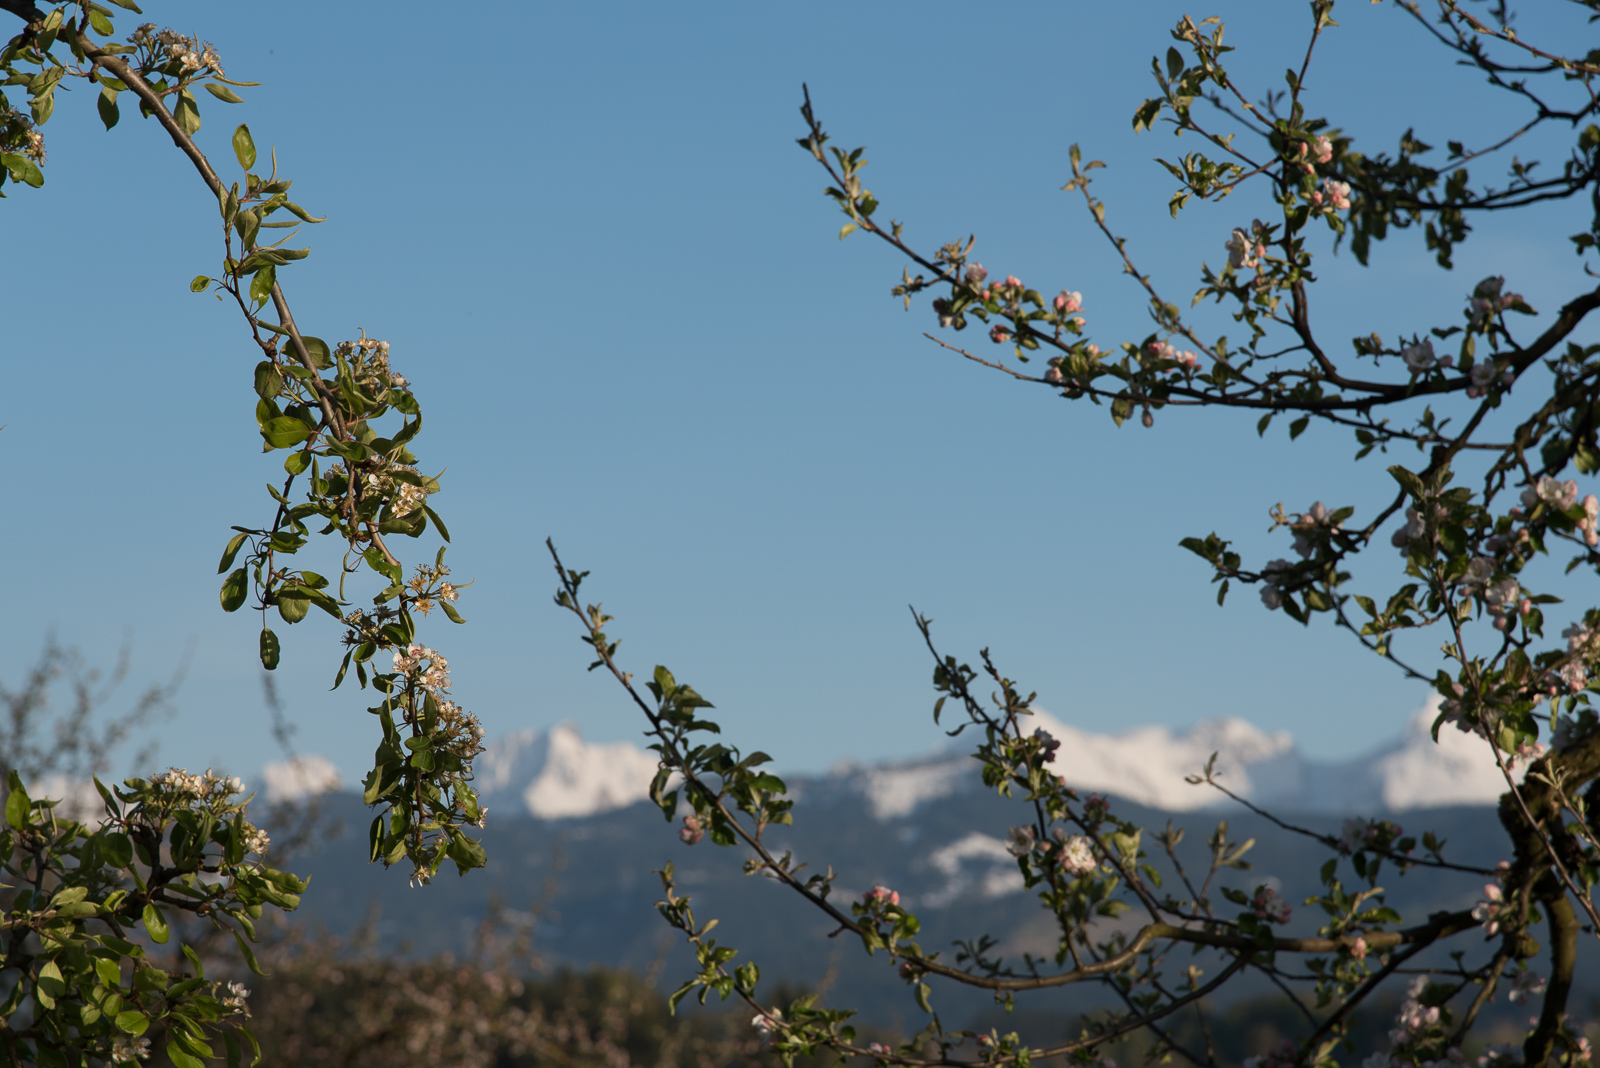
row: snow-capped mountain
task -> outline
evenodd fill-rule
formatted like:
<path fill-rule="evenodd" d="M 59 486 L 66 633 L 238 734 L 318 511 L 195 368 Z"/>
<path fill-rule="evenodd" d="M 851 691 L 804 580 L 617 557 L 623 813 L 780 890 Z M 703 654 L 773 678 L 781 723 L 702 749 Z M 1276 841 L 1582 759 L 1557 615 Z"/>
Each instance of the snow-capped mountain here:
<path fill-rule="evenodd" d="M 1061 742 L 1053 767 L 1079 792 L 1099 792 L 1172 813 L 1225 805 L 1227 799 L 1216 790 L 1187 783 L 1216 752 L 1219 780 L 1233 792 L 1276 811 L 1349 814 L 1496 803 L 1505 782 L 1480 738 L 1446 729 L 1436 744 L 1429 734 L 1438 703 L 1434 697 L 1413 715 L 1400 738 L 1367 756 L 1340 762 L 1315 762 L 1301 756 L 1288 732 L 1267 733 L 1237 717 L 1203 722 L 1181 732 L 1153 725 L 1118 734 L 1089 733 L 1038 710 L 1030 724 L 1051 734 Z M 542 731 L 522 731 L 493 741 L 477 761 L 477 787 L 484 802 L 546 818 L 581 817 L 619 809 L 645 799 L 657 764 L 654 755 L 629 742 L 587 744 L 572 723 Z M 790 778 L 794 795 L 814 798 L 858 796 L 878 820 L 906 819 L 927 802 L 981 789 L 973 761 L 964 751 L 946 750 L 921 759 L 870 766 L 844 765 L 827 776 Z"/>
<path fill-rule="evenodd" d="M 481 800 L 492 808 L 500 806 L 544 818 L 587 816 L 629 806 L 648 797 L 649 784 L 657 768 L 656 755 L 628 742 L 589 744 L 582 739 L 575 724 L 560 724 L 546 731 L 523 730 L 492 741 L 475 762 L 475 786 Z"/>

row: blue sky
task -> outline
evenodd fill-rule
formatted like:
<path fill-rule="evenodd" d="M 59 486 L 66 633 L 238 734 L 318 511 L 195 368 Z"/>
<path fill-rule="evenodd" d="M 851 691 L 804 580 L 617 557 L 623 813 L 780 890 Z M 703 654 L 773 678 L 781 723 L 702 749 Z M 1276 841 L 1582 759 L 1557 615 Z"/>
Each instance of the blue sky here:
<path fill-rule="evenodd" d="M 922 248 L 976 232 L 978 260 L 1042 290 L 1077 289 L 1101 345 L 1148 333 L 1142 302 L 1073 196 L 1061 192 L 1071 142 L 1110 165 L 1096 186 L 1135 257 L 1179 300 L 1195 289 L 1200 260 L 1221 261 L 1228 230 L 1267 209 L 1252 191 L 1169 218 L 1170 178 L 1153 160 L 1191 147 L 1129 126 L 1178 14 L 1225 16 L 1240 78 L 1258 98 L 1301 53 L 1309 17 L 1301 4 L 1139 4 L 475 5 L 471 22 L 441 23 L 437 5 L 149 3 L 146 17 L 215 42 L 232 78 L 264 82 L 238 107 L 203 99 L 201 144 L 231 173 L 226 138 L 241 120 L 277 155 L 299 202 L 330 221 L 301 233 L 312 257 L 280 274 L 301 326 L 320 336 L 385 338 L 423 403 L 422 466 L 449 469 L 435 505 L 450 524 L 467 628 L 430 621 L 423 637 L 450 657 L 458 696 L 494 733 L 575 719 L 590 739 L 634 737 L 639 727 L 613 686 L 590 674 L 572 622 L 553 607 L 547 535 L 605 603 L 631 671 L 665 663 L 718 704 L 731 737 L 799 770 L 920 752 L 935 744 L 928 662 L 905 606 L 931 614 L 944 650 L 969 658 L 983 645 L 1052 712 L 1095 731 L 1233 715 L 1294 734 L 1312 756 L 1348 757 L 1394 735 L 1425 693 L 1324 625 L 1302 630 L 1243 590 L 1218 610 L 1205 566 L 1176 543 L 1215 529 L 1259 554 L 1285 554 L 1265 533 L 1271 504 L 1352 503 L 1367 512 L 1390 491 L 1380 461 L 1353 466 L 1350 438 L 1315 428 L 1294 444 L 1225 413 L 1162 413 L 1150 431 L 986 373 L 930 345 L 931 312 L 889 298 L 903 262 L 859 235 L 842 243 L 820 170 L 794 145 L 802 80 L 837 144 L 868 146 L 867 184 Z M 10 516 L 1 533 L 10 567 L 0 671 L 14 681 L 49 631 L 105 664 L 127 639 L 141 680 L 192 659 L 162 761 L 250 773 L 273 756 L 255 661 L 257 620 L 218 609 L 214 568 L 230 525 L 265 522 L 275 458 L 259 456 L 249 349 L 234 313 L 186 285 L 218 260 L 215 206 L 183 158 L 130 108 L 108 134 L 82 89 L 58 100 L 45 187 L 0 203 L 0 298 L 7 312 L 0 442 Z M 1323 259 L 1318 312 L 1331 339 L 1451 323 L 1475 280 L 1499 272 L 1545 312 L 1587 285 L 1563 238 L 1581 227 L 1581 205 L 1553 205 L 1511 226 L 1490 222 L 1439 272 L 1414 233 L 1399 235 L 1363 270 L 1348 256 Z M 1312 104 L 1375 151 L 1413 123 L 1424 140 L 1481 139 L 1515 116 L 1393 7 L 1343 3 L 1312 75 Z M 298 730 L 296 742 L 359 776 L 375 738 L 358 692 L 326 692 L 337 661 L 331 620 L 288 627 L 278 681 Z M 1228 330 L 1226 316 L 1200 315 L 1205 333 Z"/>

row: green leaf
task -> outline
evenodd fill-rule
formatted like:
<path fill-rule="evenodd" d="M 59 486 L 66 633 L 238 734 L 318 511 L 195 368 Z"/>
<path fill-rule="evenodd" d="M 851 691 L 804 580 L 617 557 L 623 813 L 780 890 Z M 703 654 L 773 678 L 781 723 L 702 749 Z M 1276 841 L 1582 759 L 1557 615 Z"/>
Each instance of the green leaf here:
<path fill-rule="evenodd" d="M 258 304 L 262 304 L 268 299 L 275 284 L 275 267 L 269 264 L 255 273 L 250 285 L 249 292 L 250 298 Z"/>
<path fill-rule="evenodd" d="M 204 292 L 208 287 L 210 283 L 210 277 L 203 275 L 197 275 L 190 283 L 191 292 L 196 293 Z"/>
<path fill-rule="evenodd" d="M 31 811 L 31 799 L 13 773 L 13 786 L 7 798 L 5 806 L 5 816 L 8 825 L 14 828 L 21 828 L 28 825 L 28 817 Z"/>
<path fill-rule="evenodd" d="M 462 624 L 466 622 L 456 609 L 450 603 L 441 601 L 439 603 L 445 614 L 451 621 L 458 624 Z"/>
<path fill-rule="evenodd" d="M 177 103 L 173 110 L 173 117 L 180 127 L 191 136 L 200 130 L 202 124 L 197 105 L 191 91 L 183 88 L 179 93 Z"/>
<path fill-rule="evenodd" d="M 0 153 L 0 165 L 6 169 L 14 181 L 21 182 L 36 188 L 43 185 L 43 174 L 33 161 L 20 154 Z"/>
<path fill-rule="evenodd" d="M 265 441 L 274 449 L 291 448 L 300 444 L 312 436 L 313 429 L 299 419 L 289 416 L 279 416 L 267 420 L 261 427 L 261 432 Z"/>
<path fill-rule="evenodd" d="M 278 596 L 277 604 L 280 617 L 289 624 L 295 624 L 304 619 L 308 612 L 311 602 L 309 598 L 297 591 L 281 591 Z"/>
<path fill-rule="evenodd" d="M 115 28 L 110 19 L 102 12 L 91 7 L 88 12 L 90 26 L 101 36 L 110 37 L 115 34 Z"/>
<path fill-rule="evenodd" d="M 261 975 L 267 974 L 260 965 L 252 949 L 239 931 L 234 929 L 233 933 L 241 953 L 247 965 L 254 974 Z"/>
<path fill-rule="evenodd" d="M 233 537 L 225 548 L 218 570 L 218 574 L 224 573 L 232 564 L 247 537 L 246 533 L 240 532 Z"/>
<path fill-rule="evenodd" d="M 247 172 L 254 166 L 257 156 L 256 149 L 247 124 L 241 124 L 233 134 L 232 143 L 237 158 L 242 168 Z"/>
<path fill-rule="evenodd" d="M 260 658 L 263 666 L 267 671 L 275 670 L 279 663 L 281 650 L 278 638 L 270 628 L 264 628 L 260 637 Z"/>
<path fill-rule="evenodd" d="M 424 504 L 423 509 L 429 521 L 431 521 L 445 543 L 450 543 L 450 537 L 448 529 L 436 513 L 428 506 Z"/>
<path fill-rule="evenodd" d="M 110 866 L 116 868 L 126 868 L 133 860 L 133 850 L 131 841 L 127 835 L 118 833 L 106 834 L 101 840 L 100 847 L 101 858 Z"/>
<path fill-rule="evenodd" d="M 315 367 L 320 370 L 326 370 L 332 368 L 334 363 L 330 349 L 326 342 L 319 338 L 302 335 L 301 339 L 304 344 L 307 354 L 311 359 Z"/>
<path fill-rule="evenodd" d="M 149 1018 L 142 1012 L 134 1010 L 119 1012 L 115 1017 L 115 1024 L 121 1030 L 133 1036 L 142 1035 L 149 1027 Z"/>
<path fill-rule="evenodd" d="M 129 10 L 137 14 L 143 14 L 142 9 L 132 0 L 109 0 L 109 2 L 126 10 Z"/>
<path fill-rule="evenodd" d="M 203 87 L 216 98 L 228 103 L 244 103 L 243 99 L 226 86 L 212 82 L 206 82 Z"/>
<path fill-rule="evenodd" d="M 119 111 L 117 103 L 117 91 L 107 86 L 102 86 L 100 95 L 97 102 L 98 111 L 106 130 L 113 128 L 119 120 Z"/>
<path fill-rule="evenodd" d="M 222 585 L 220 596 L 222 608 L 227 612 L 233 612 L 243 605 L 248 591 L 248 581 L 245 569 L 240 567 L 229 574 Z"/>
<path fill-rule="evenodd" d="M 187 1052 L 174 1041 L 169 1041 L 164 1048 L 167 1056 L 177 1068 L 207 1068 L 203 1061 Z M 175 1033 L 182 1035 L 183 1031 Z"/>
<path fill-rule="evenodd" d="M 142 919 L 145 926 L 152 939 L 159 944 L 163 944 L 167 942 L 169 935 L 169 930 L 161 910 L 153 903 L 147 903 L 143 910 Z"/>

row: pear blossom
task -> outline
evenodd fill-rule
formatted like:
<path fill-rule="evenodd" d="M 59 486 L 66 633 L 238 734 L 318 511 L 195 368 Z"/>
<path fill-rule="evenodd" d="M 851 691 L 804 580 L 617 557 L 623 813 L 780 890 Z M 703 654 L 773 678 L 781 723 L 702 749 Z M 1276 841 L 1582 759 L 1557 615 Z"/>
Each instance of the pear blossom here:
<path fill-rule="evenodd" d="M 112 1063 L 117 1064 L 131 1063 L 150 1058 L 150 1039 L 142 1036 L 136 1037 L 125 1035 L 118 1035 L 114 1040 L 110 1055 Z"/>

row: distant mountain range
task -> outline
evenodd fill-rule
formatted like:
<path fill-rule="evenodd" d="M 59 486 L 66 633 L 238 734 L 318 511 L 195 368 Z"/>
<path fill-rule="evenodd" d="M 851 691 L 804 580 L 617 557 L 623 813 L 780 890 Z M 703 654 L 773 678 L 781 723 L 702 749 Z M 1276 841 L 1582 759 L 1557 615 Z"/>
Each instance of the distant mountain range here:
<path fill-rule="evenodd" d="M 334 841 L 290 859 L 291 869 L 314 878 L 299 915 L 330 931 L 348 931 L 366 919 L 382 944 L 419 953 L 462 952 L 493 908 L 537 921 L 534 947 L 543 963 L 558 967 L 625 966 L 656 974 L 670 987 L 689 974 L 691 957 L 654 912 L 661 886 L 651 871 L 673 861 L 680 893 L 692 896 L 699 919 L 720 918 L 717 939 L 759 962 L 770 980 L 802 987 L 832 984 L 829 1000 L 914 1026 L 920 1016 L 892 967 L 831 934 L 827 918 L 771 882 L 742 875 L 743 851 L 685 845 L 646 796 L 655 756 L 630 742 L 589 744 L 571 724 L 499 738 L 479 759 L 477 783 L 491 813 L 483 836 L 490 866 L 459 880 L 449 869 L 428 888 L 408 889 L 405 874 L 366 863 L 366 826 L 371 817 L 354 795 L 333 792 L 325 806 L 344 826 Z M 1316 872 L 1331 852 L 1318 841 L 1283 831 L 1212 790 L 1185 783 L 1214 753 L 1229 788 L 1320 833 L 1336 833 L 1344 816 L 1404 813 L 1408 832 L 1435 831 L 1455 861 L 1491 868 L 1507 848 L 1492 806 L 1503 788 L 1498 772 L 1475 739 L 1447 729 L 1437 745 L 1427 736 L 1434 710 L 1418 710 L 1400 740 L 1356 761 L 1316 762 L 1301 757 L 1287 734 L 1267 734 L 1237 718 L 1201 724 L 1182 732 L 1152 726 L 1113 736 L 1082 731 L 1041 712 L 1035 724 L 1061 740 L 1055 766 L 1076 789 L 1111 795 L 1118 815 L 1154 829 L 1171 820 L 1190 829 L 1178 853 L 1196 871 L 1207 865 L 1205 836 L 1224 817 L 1233 841 L 1256 838 L 1252 870 L 1223 873 L 1222 883 L 1247 891 L 1265 882 L 1297 905 L 1290 932 L 1316 929 L 1318 911 L 1298 904 L 1317 889 Z M 1053 954 L 1058 934 L 1023 883 L 1003 840 L 1008 826 L 1031 818 L 1025 807 L 981 787 L 975 761 L 952 748 L 917 760 L 838 768 L 830 774 L 785 776 L 796 799 L 794 827 L 769 827 L 767 843 L 818 870 L 835 870 L 835 900 L 850 900 L 876 884 L 890 885 L 923 920 L 922 945 L 949 953 L 952 941 L 992 934 L 1006 959 Z M 1423 872 L 1385 879 L 1387 902 L 1413 921 L 1439 909 L 1469 908 L 1481 894 L 1482 878 L 1449 872 Z M 989 1000 L 964 990 L 937 994 L 949 1020 L 982 1020 L 996 1011 Z M 315 762 L 268 777 L 280 795 L 296 782 L 333 784 L 331 770 Z M 1249 980 L 1230 993 L 1261 993 Z M 1169 861 L 1151 857 L 1171 877 Z"/>
<path fill-rule="evenodd" d="M 1436 698 L 1415 713 L 1400 738 L 1361 758 L 1324 763 L 1304 758 L 1287 732 L 1267 733 L 1239 718 L 1202 722 L 1182 732 L 1152 725 L 1113 735 L 1084 731 L 1039 710 L 1030 722 L 1062 742 L 1053 766 L 1077 790 L 1103 793 L 1164 811 L 1185 813 L 1228 803 L 1221 793 L 1186 783 L 1216 753 L 1224 785 L 1260 805 L 1285 812 L 1356 814 L 1495 803 L 1505 784 L 1481 740 L 1446 728 L 1436 744 L 1429 733 L 1438 709 Z M 494 740 L 476 762 L 479 796 L 497 813 L 519 812 L 545 819 L 585 817 L 623 808 L 645 799 L 657 763 L 654 754 L 628 742 L 586 743 L 573 723 L 540 731 L 523 731 Z M 863 766 L 846 765 L 825 776 L 795 776 L 790 783 L 797 798 L 858 796 L 877 820 L 909 817 L 930 801 L 981 789 L 971 758 L 963 751 L 950 749 L 918 759 Z M 276 770 L 268 774 L 278 783 L 285 777 Z"/>

